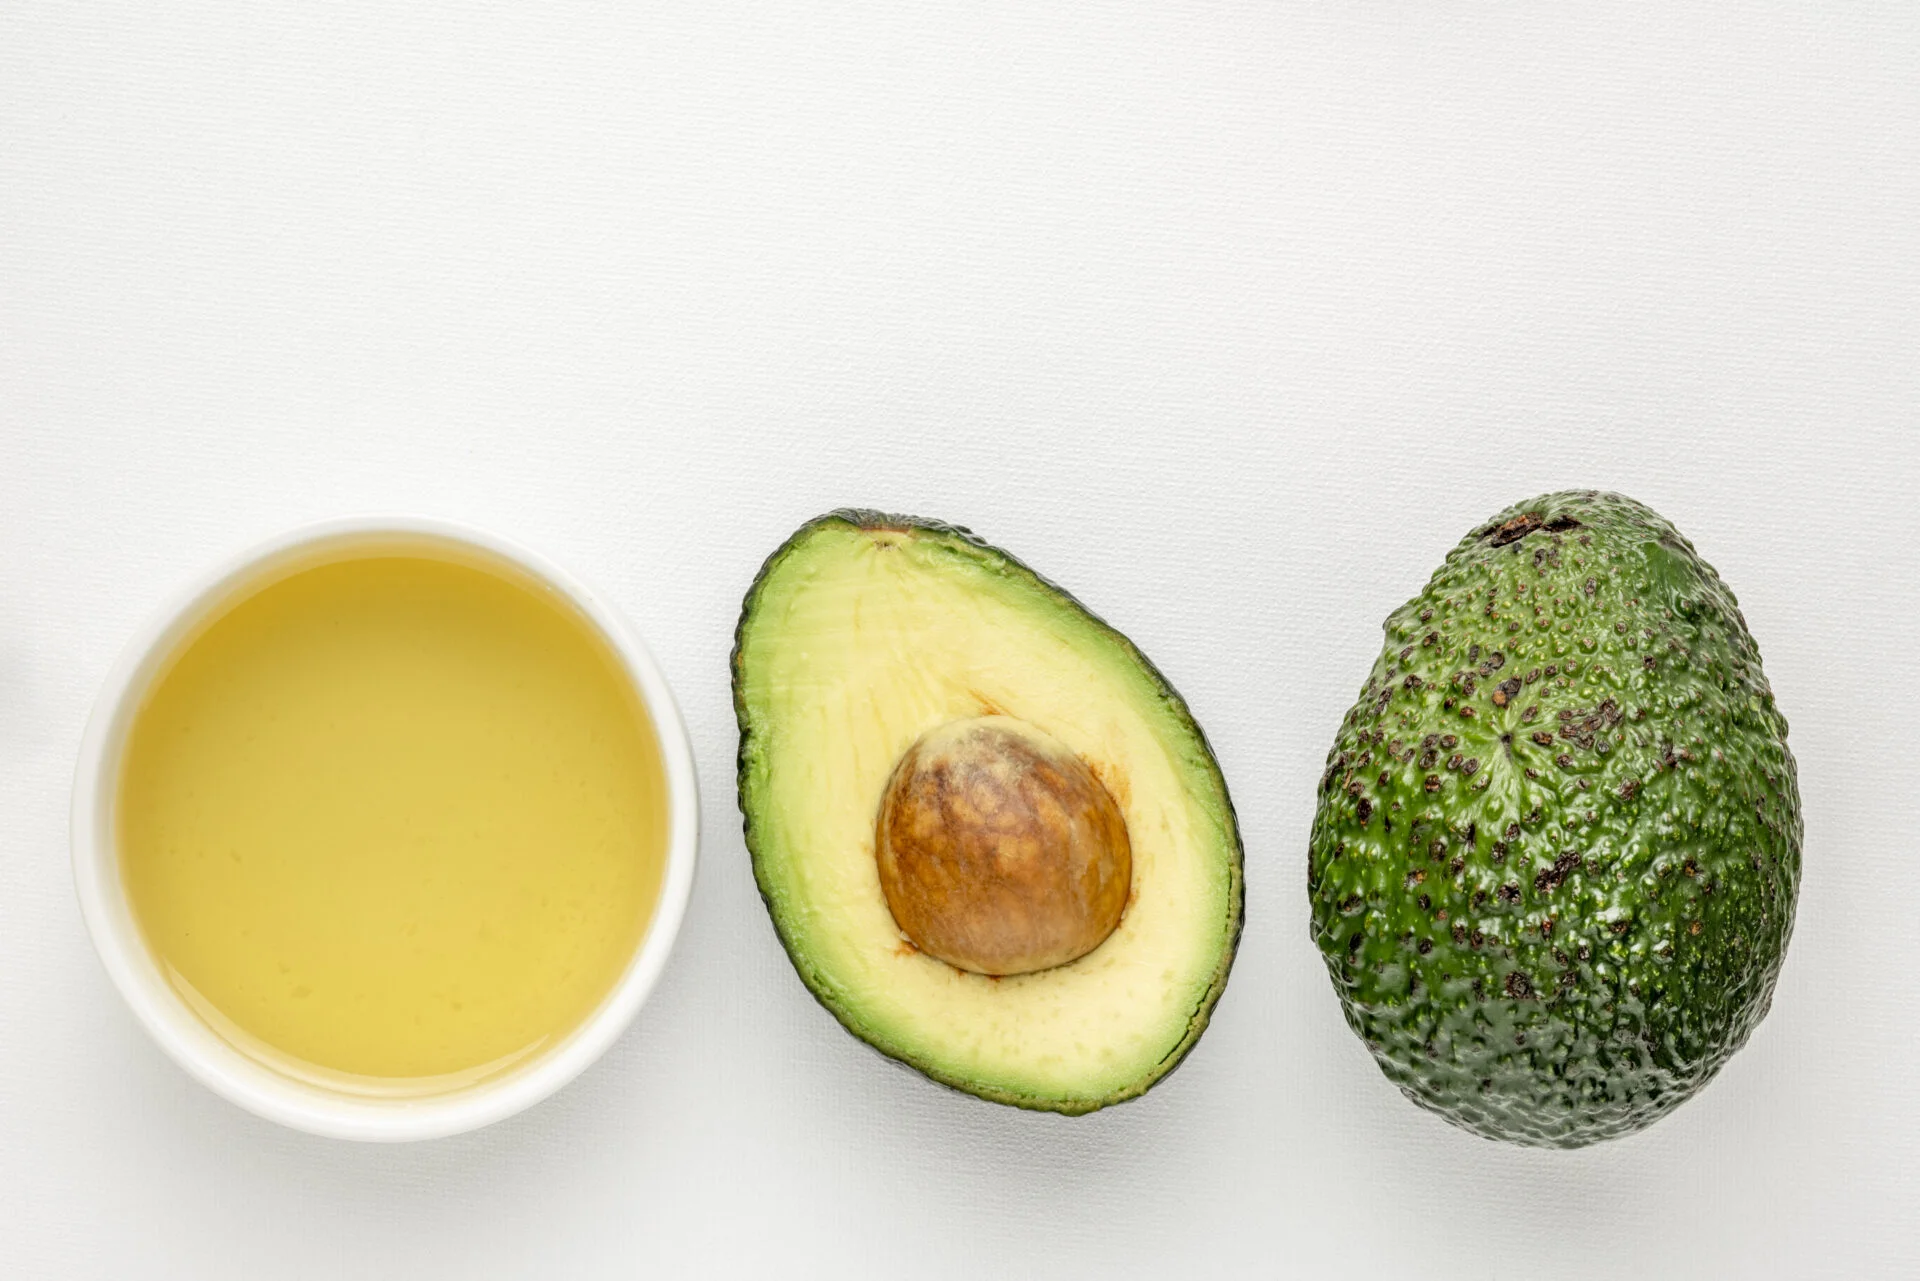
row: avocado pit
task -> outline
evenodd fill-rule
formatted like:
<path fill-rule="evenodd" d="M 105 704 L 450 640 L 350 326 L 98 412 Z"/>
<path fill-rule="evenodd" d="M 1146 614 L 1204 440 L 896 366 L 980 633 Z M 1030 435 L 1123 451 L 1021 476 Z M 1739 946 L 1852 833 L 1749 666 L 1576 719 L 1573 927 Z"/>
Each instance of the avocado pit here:
<path fill-rule="evenodd" d="M 1125 909 L 1131 885 L 1131 848 L 1124 817 L 1110 792 L 1084 761 L 1062 742 L 1017 717 L 991 715 L 949 722 L 924 734 L 899 758 L 883 795 L 876 823 L 876 859 L 883 891 L 898 927 L 921 950 L 962 970 L 997 976 L 1024 974 L 1063 965 L 1091 952 L 1113 932 Z"/>

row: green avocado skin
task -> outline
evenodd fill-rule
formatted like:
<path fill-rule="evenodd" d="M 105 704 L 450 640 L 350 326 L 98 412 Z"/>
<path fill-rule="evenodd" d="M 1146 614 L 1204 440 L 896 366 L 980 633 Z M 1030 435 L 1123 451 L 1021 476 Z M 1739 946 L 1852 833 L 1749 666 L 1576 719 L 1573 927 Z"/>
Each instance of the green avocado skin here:
<path fill-rule="evenodd" d="M 1794 760 L 1755 646 L 1732 593 L 1672 525 L 1644 505 L 1614 493 L 1555 492 L 1511 507 L 1463 538 L 1421 593 L 1386 620 L 1384 648 L 1339 732 L 1320 783 L 1308 868 L 1313 931 L 1348 1020 L 1390 1080 L 1415 1102 L 1484 1137 L 1538 1146 L 1577 1147 L 1641 1130 L 1701 1089 L 1765 1017 L 1789 940 L 1800 874 L 1802 826 Z"/>

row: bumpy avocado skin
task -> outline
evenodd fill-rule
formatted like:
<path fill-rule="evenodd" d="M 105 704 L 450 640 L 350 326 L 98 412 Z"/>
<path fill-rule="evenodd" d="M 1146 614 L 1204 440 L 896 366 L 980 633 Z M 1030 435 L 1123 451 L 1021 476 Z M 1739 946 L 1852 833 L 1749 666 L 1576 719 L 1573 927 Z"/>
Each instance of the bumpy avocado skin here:
<path fill-rule="evenodd" d="M 1166 1078 L 1183 1063 L 1208 1026 L 1214 1006 L 1223 995 L 1244 927 L 1244 851 L 1232 802 L 1212 749 L 1183 699 L 1146 655 L 1065 589 L 965 527 L 934 519 L 852 507 L 833 510 L 806 522 L 766 559 L 745 596 L 729 660 L 735 714 L 741 737 L 736 759 L 737 799 L 757 885 L 784 951 L 810 993 L 847 1031 L 881 1053 L 956 1091 L 1021 1109 L 1079 1116 L 1135 1099 Z M 1028 577 L 1068 603 L 1126 647 L 1136 662 L 1148 672 L 1199 744 L 1213 788 L 1217 788 L 1231 834 L 1229 903 L 1230 931 L 1208 988 L 1187 1018 L 1184 1036 L 1147 1077 L 1107 1097 L 1074 1101 L 1038 1098 L 997 1088 L 951 1073 L 936 1059 L 900 1055 L 876 1041 L 836 995 L 832 977 L 818 971 L 806 953 L 784 929 L 765 880 L 760 837 L 750 797 L 763 746 L 756 738 L 743 692 L 742 659 L 746 629 L 759 603 L 761 590 L 776 568 L 820 526 L 838 523 L 866 529 L 914 530 L 945 541 L 956 554 L 997 563 L 1004 573 Z"/>
<path fill-rule="evenodd" d="M 1422 592 L 1386 620 L 1384 648 L 1328 755 L 1309 852 L 1312 928 L 1349 1022 L 1389 1078 L 1416 1102 L 1478 1135 L 1538 1146 L 1575 1147 L 1639 1131 L 1703 1088 L 1766 1014 L 1789 940 L 1800 874 L 1802 826 L 1794 760 L 1756 648 L 1731 592 L 1672 525 L 1644 505 L 1619 495 L 1584 491 L 1549 494 L 1508 508 L 1460 541 Z"/>

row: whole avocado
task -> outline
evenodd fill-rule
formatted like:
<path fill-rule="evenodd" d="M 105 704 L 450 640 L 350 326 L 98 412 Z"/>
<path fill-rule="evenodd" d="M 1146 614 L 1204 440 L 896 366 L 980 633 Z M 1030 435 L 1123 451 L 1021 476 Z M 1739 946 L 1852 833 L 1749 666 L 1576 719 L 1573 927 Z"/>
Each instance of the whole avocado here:
<path fill-rule="evenodd" d="M 1308 865 L 1313 930 L 1350 1025 L 1407 1097 L 1477 1135 L 1537 1146 L 1576 1147 L 1641 1130 L 1702 1089 L 1766 1015 L 1790 935 L 1800 873 L 1802 826 L 1794 760 L 1755 646 L 1732 593 L 1671 524 L 1644 505 L 1615 493 L 1555 492 L 1508 508 L 1461 540 L 1421 593 L 1387 619 L 1385 647 L 1341 728 L 1321 781 Z"/>

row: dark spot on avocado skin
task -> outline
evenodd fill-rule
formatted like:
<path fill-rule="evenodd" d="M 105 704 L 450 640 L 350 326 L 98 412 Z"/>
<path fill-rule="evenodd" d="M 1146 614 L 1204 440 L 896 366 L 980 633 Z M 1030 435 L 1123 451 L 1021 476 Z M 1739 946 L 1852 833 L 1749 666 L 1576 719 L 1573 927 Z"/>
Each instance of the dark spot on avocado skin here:
<path fill-rule="evenodd" d="M 1390 670 L 1401 695 L 1384 711 L 1363 700 L 1335 745 L 1354 754 L 1392 734 L 1402 764 L 1373 799 L 1397 815 L 1392 830 L 1368 829 L 1351 857 L 1335 860 L 1324 852 L 1355 837 L 1354 812 L 1321 806 L 1310 847 L 1309 882 L 1318 938 L 1349 1019 L 1384 1071 L 1415 1102 L 1478 1134 L 1531 1145 L 1571 1147 L 1637 1131 L 1704 1086 L 1765 1014 L 1790 934 L 1800 871 L 1801 821 L 1795 769 L 1756 648 L 1724 583 L 1656 513 L 1621 497 L 1582 490 L 1520 503 L 1463 539 L 1423 591 L 1390 619 L 1371 694 Z M 1349 958 L 1333 907 L 1364 891 L 1370 928 L 1431 943 L 1428 953 L 1409 945 L 1393 985 L 1361 953 Z M 1421 888 L 1401 887 L 1399 874 L 1416 866 L 1433 871 Z M 1496 839 L 1480 843 L 1465 834 L 1483 826 Z M 1433 932 L 1438 909 L 1454 918 Z"/>
<path fill-rule="evenodd" d="M 1535 877 L 1534 886 L 1536 892 L 1549 895 L 1560 887 L 1572 873 L 1580 869 L 1583 861 L 1582 854 L 1569 849 L 1561 854 L 1552 865 L 1540 871 Z"/>
<path fill-rule="evenodd" d="M 1503 547 L 1518 541 L 1544 524 L 1544 518 L 1537 512 L 1525 512 L 1502 523 L 1488 528 L 1481 536 L 1488 539 L 1493 547 Z"/>

